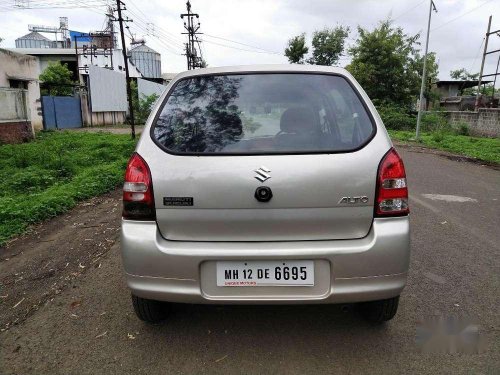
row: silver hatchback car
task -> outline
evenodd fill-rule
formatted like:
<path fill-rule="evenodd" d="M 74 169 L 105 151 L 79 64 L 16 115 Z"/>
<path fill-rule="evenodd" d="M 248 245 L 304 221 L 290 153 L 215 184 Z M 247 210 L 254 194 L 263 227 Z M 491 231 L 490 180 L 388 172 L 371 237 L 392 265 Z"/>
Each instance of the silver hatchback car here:
<path fill-rule="evenodd" d="M 155 106 L 127 168 L 123 192 L 123 213 L 121 244 L 124 268 L 135 311 L 141 320 L 155 322 L 165 319 L 170 303 L 255 304 L 329 303 L 356 304 L 368 320 L 381 323 L 394 317 L 398 306 L 399 296 L 406 283 L 410 252 L 408 192 L 403 162 L 393 147 L 377 111 L 364 91 L 346 70 L 332 67 L 293 65 L 258 65 L 202 69 L 181 73 L 170 84 Z"/>

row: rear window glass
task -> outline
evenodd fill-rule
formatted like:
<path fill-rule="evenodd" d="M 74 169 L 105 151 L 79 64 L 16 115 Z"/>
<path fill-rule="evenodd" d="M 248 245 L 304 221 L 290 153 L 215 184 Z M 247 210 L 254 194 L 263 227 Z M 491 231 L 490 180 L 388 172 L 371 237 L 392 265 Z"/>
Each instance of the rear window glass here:
<path fill-rule="evenodd" d="M 341 76 L 312 74 L 246 74 L 242 75 L 216 75 L 192 77 L 179 81 L 168 96 L 153 127 L 152 134 L 157 143 L 167 150 L 176 153 L 223 154 L 296 153 L 349 151 L 360 147 L 373 135 L 374 127 L 360 99 L 348 82 Z"/>

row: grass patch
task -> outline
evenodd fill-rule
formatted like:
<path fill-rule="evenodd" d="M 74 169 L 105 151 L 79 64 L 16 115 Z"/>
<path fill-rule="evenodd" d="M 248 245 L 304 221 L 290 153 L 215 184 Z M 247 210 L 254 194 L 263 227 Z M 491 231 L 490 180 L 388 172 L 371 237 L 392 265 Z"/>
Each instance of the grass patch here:
<path fill-rule="evenodd" d="M 131 140 L 129 135 L 117 135 L 108 133 L 58 132 L 40 132 L 34 141 L 24 144 L 0 146 L 0 246 L 14 236 L 22 233 L 29 225 L 57 215 L 73 207 L 79 201 L 110 191 L 122 182 L 127 161 L 135 147 L 135 141 Z"/>
<path fill-rule="evenodd" d="M 496 138 L 470 137 L 472 136 L 455 134 L 448 131 L 437 130 L 433 132 L 427 132 L 421 133 L 421 143 L 426 146 L 433 148 L 439 149 L 489 162 L 500 163 L 500 139 Z M 388 130 L 392 139 L 404 142 L 410 142 L 415 137 L 415 133 L 411 131 Z"/>

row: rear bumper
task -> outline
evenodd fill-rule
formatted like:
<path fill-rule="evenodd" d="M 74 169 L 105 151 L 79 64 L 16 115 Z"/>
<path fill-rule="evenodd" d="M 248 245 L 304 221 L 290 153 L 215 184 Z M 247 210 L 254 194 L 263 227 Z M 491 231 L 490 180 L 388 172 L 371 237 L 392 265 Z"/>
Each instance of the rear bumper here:
<path fill-rule="evenodd" d="M 390 298 L 400 294 L 406 283 L 410 252 L 409 217 L 375 219 L 369 234 L 365 238 L 353 240 L 275 242 L 190 242 L 165 240 L 159 232 L 155 222 L 123 221 L 121 237 L 122 254 L 127 283 L 133 294 L 145 298 L 174 302 L 197 303 L 348 303 Z M 217 287 L 215 279 L 215 262 L 219 260 L 268 260 L 273 259 L 285 260 L 300 259 L 315 260 L 315 287 Z"/>

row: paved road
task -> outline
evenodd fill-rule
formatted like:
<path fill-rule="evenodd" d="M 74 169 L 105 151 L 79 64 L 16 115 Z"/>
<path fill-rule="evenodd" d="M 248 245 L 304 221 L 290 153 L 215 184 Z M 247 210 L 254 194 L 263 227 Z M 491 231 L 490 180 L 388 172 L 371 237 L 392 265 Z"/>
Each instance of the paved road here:
<path fill-rule="evenodd" d="M 0 374 L 98 374 L 131 373 L 135 374 L 210 373 L 367 373 L 371 374 L 412 373 L 496 374 L 500 372 L 500 276 L 500 172 L 486 167 L 449 160 L 443 157 L 404 149 L 400 152 L 405 160 L 411 190 L 412 256 L 409 283 L 403 294 L 397 318 L 385 326 L 374 327 L 367 324 L 354 313 L 344 313 L 336 306 L 178 306 L 167 325 L 147 326 L 135 318 L 121 273 L 116 230 L 119 220 L 118 192 L 81 206 L 70 213 L 36 228 L 35 232 L 14 242 L 0 254 L 0 295 L 9 295 L 1 300 Z M 447 315 L 465 314 L 473 316 L 479 324 L 486 350 L 480 355 L 420 354 L 414 342 L 418 318 L 435 313 Z M 61 251 L 69 248 L 74 256 L 59 260 Z M 48 261 L 52 263 L 40 274 L 42 268 Z"/>

